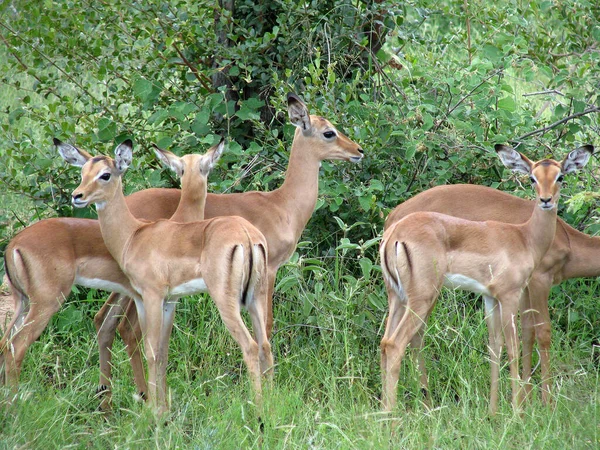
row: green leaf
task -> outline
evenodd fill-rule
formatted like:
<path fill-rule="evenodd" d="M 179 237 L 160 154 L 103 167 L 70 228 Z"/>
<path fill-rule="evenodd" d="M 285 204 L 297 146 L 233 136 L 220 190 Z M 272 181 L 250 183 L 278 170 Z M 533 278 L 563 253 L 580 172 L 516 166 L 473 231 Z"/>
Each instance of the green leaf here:
<path fill-rule="evenodd" d="M 515 101 L 512 97 L 504 97 L 498 101 L 498 108 L 509 112 L 513 112 L 516 110 L 516 106 Z"/>

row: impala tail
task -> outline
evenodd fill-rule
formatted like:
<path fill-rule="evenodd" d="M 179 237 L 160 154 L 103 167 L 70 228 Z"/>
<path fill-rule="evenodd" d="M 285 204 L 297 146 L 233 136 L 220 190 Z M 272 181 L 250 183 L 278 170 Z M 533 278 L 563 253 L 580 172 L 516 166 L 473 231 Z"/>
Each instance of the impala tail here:
<path fill-rule="evenodd" d="M 406 242 L 393 239 L 384 239 L 380 248 L 380 256 L 383 275 L 388 284 L 394 289 L 401 298 L 405 299 L 406 295 L 405 288 L 402 283 L 402 274 L 405 280 L 411 280 L 413 272 L 413 257 L 409 246 Z"/>

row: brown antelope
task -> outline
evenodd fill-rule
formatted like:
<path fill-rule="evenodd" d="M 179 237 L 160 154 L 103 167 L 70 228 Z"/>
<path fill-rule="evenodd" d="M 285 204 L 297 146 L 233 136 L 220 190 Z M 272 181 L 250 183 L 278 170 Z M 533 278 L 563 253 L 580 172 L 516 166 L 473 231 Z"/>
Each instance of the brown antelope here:
<path fill-rule="evenodd" d="M 16 390 L 23 359 L 29 347 L 40 335 L 53 315 L 58 311 L 69 294 L 73 284 L 96 289 L 113 290 L 122 294 L 132 293 L 128 280 L 108 251 L 102 238 L 99 225 L 96 220 L 70 218 L 54 218 L 40 221 L 24 229 L 11 240 L 5 251 L 5 267 L 10 278 L 7 283 L 16 311 L 0 343 L 0 367 L 4 363 L 7 382 Z M 150 221 L 155 221 L 174 214 L 176 209 L 188 211 L 179 213 L 178 220 L 183 221 L 199 220 L 203 213 L 203 205 L 198 202 L 196 193 L 203 183 L 198 174 L 192 170 L 182 177 L 182 184 L 189 187 L 190 196 L 183 195 L 181 201 L 177 190 L 178 207 L 176 203 L 159 200 L 170 197 L 169 189 L 153 189 L 157 202 L 150 202 L 146 196 L 133 194 L 126 198 L 127 205 L 134 215 Z M 111 352 L 112 339 L 108 342 L 102 340 L 107 334 L 100 332 L 104 322 L 98 319 L 95 324 L 99 331 L 101 371 L 99 391 L 104 393 L 100 408 L 105 409 L 110 405 Z M 137 364 L 133 371 L 137 386 L 144 387 L 140 392 L 143 398 L 147 390 L 143 366 L 137 344 L 126 347 L 133 364 Z M 193 158 L 204 158 L 204 164 L 213 164 L 223 150 L 223 141 L 218 146 L 210 149 L 204 157 L 189 155 L 183 158 L 192 165 Z M 121 317 L 119 294 L 113 294 L 109 300 L 114 307 L 106 310 L 106 318 L 114 316 Z M 128 337 L 129 327 L 123 327 L 121 331 L 126 341 L 135 342 L 135 336 Z M 55 140 L 55 145 L 63 145 L 60 141 Z"/>
<path fill-rule="evenodd" d="M 305 104 L 295 94 L 288 94 L 288 113 L 291 122 L 297 127 L 291 149 L 289 163 L 284 183 L 280 188 L 269 192 L 250 192 L 230 194 L 208 194 L 205 209 L 205 218 L 236 215 L 248 220 L 262 232 L 268 242 L 268 293 L 269 301 L 267 329 L 270 336 L 273 322 L 272 299 L 276 274 L 279 267 L 285 263 L 293 253 L 300 236 L 312 214 L 317 200 L 319 167 L 323 160 L 345 160 L 358 163 L 362 158 L 364 153 L 361 147 L 346 137 L 327 120 L 319 116 L 310 115 Z M 140 329 L 135 316 L 135 309 L 130 305 L 126 316 L 119 326 L 119 330 L 126 343 L 128 348 L 136 348 L 140 339 Z M 118 321 L 117 314 L 105 320 L 105 314 L 111 307 L 111 302 L 107 302 L 94 320 L 98 323 L 107 323 L 99 332 L 100 342 L 112 342 Z M 139 391 L 145 392 L 146 388 L 141 375 L 141 360 L 138 354 L 132 352 L 132 366 L 137 373 L 134 377 Z M 141 204 L 151 204 L 156 196 L 155 189 L 138 192 L 136 199 Z M 171 190 L 172 202 L 177 201 L 178 191 Z M 100 354 L 109 355 L 108 350 Z M 146 197 L 147 201 L 141 201 L 142 197 Z M 161 194 L 161 200 L 167 197 Z M 132 338 L 137 335 L 137 341 Z"/>
<path fill-rule="evenodd" d="M 503 163 L 512 170 L 529 174 L 534 186 L 537 204 L 528 221 L 520 225 L 492 221 L 474 222 L 434 212 L 415 212 L 390 225 L 385 231 L 380 248 L 381 263 L 388 295 L 389 313 L 384 336 L 381 342 L 381 358 L 384 410 L 392 410 L 396 403 L 396 391 L 401 362 L 408 344 L 413 340 L 420 347 L 420 331 L 426 322 L 443 285 L 483 294 L 489 334 L 489 350 L 491 362 L 490 412 L 494 415 L 497 410 L 499 363 L 503 345 L 502 333 L 506 341 L 511 375 L 513 408 L 518 408 L 520 401 L 518 363 L 518 339 L 515 321 L 519 310 L 519 302 L 533 271 L 539 264 L 552 243 L 556 230 L 557 208 L 560 186 L 564 175 L 580 169 L 588 162 L 593 149 L 589 146 L 573 150 L 561 163 L 547 159 L 534 163 L 510 147 L 498 145 L 496 150 Z"/>
<path fill-rule="evenodd" d="M 550 359 L 551 325 L 548 307 L 548 298 L 552 286 L 570 278 L 589 277 L 600 277 L 600 238 L 589 236 L 574 229 L 558 217 L 555 236 L 551 246 L 532 274 L 522 297 L 521 316 L 523 349 L 522 354 L 522 379 L 525 383 L 525 391 L 528 396 L 531 391 L 532 356 L 534 340 L 538 343 L 540 355 L 541 381 L 541 397 L 544 404 L 550 400 Z M 535 202 L 523 199 L 489 187 L 467 184 L 437 186 L 418 194 L 395 208 L 388 216 L 385 225 L 385 230 L 411 213 L 422 211 L 437 212 L 467 220 L 478 221 L 491 220 L 508 223 L 519 224 L 526 222 L 535 207 Z M 418 352 L 419 364 L 423 386 L 427 387 L 424 361 Z M 420 346 L 420 340 L 411 342 L 411 347 Z M 588 146 L 591 152 L 594 147 Z"/>
<path fill-rule="evenodd" d="M 81 219 L 61 218 L 41 221 L 21 231 L 8 246 L 27 256 L 39 270 L 32 270 L 24 265 L 21 278 L 31 280 L 31 288 L 25 285 L 13 290 L 16 302 L 23 305 L 12 326 L 14 364 L 6 366 L 7 376 L 16 387 L 22 361 L 27 349 L 38 338 L 50 319 L 58 311 L 74 284 L 124 293 L 127 289 L 110 285 L 127 282 L 118 266 L 105 247 L 97 221 Z M 269 248 L 268 268 L 269 306 L 269 331 L 272 325 L 271 301 L 277 268 L 290 257 L 303 230 L 311 215 L 317 200 L 319 164 L 323 160 L 346 160 L 357 163 L 363 156 L 363 150 L 340 132 L 328 121 L 321 117 L 309 115 L 307 107 L 295 94 L 288 94 L 288 111 L 291 121 L 297 128 L 292 146 L 286 178 L 281 188 L 270 192 L 253 192 L 230 194 L 207 194 L 205 218 L 223 215 L 239 215 L 253 223 L 266 237 Z M 121 320 L 123 309 L 129 301 L 113 293 L 94 320 L 98 332 L 101 374 L 98 391 L 106 393 L 101 407 L 108 406 L 110 399 L 109 385 L 111 376 L 110 353 L 117 325 L 130 357 L 136 386 L 142 397 L 148 392 L 141 356 L 138 350 L 141 333 L 134 304 L 129 304 L 126 317 Z M 181 192 L 177 189 L 152 188 L 133 193 L 125 199 L 133 216 L 150 221 L 172 217 L 179 203 Z M 20 338 L 16 337 L 18 324 L 29 324 Z M 30 298 L 36 298 L 36 307 L 29 308 Z M 84 231 L 83 235 L 72 232 L 73 227 Z M 7 247 L 6 258 L 12 258 L 15 253 L 9 252 Z M 110 276 L 109 280 L 101 280 L 98 276 Z M 14 366 L 17 373 L 8 374 Z"/>
<path fill-rule="evenodd" d="M 151 407 L 159 414 L 168 411 L 166 377 L 168 345 L 173 323 L 176 302 L 179 297 L 208 291 L 216 305 L 224 323 L 241 348 L 256 395 L 257 404 L 261 404 L 261 374 L 271 373 L 273 360 L 266 330 L 267 288 L 267 243 L 261 233 L 245 219 L 238 217 L 220 217 L 199 222 L 181 223 L 165 220 L 149 223 L 138 220 L 128 211 L 120 179 L 132 160 L 132 142 L 127 140 L 115 148 L 115 158 L 100 156 L 94 157 L 69 145 L 58 145 L 59 150 L 64 159 L 71 164 L 82 168 L 82 181 L 72 194 L 73 206 L 81 208 L 95 203 L 103 239 L 107 247 L 131 283 L 144 340 L 145 353 L 148 364 L 148 396 Z M 240 315 L 242 306 L 249 311 L 256 340 L 251 335 Z"/>

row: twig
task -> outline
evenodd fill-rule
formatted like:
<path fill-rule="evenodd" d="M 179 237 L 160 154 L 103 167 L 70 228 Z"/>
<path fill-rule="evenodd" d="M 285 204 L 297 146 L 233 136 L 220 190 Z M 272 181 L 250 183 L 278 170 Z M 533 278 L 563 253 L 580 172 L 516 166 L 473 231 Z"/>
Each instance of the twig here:
<path fill-rule="evenodd" d="M 189 61 L 180 50 L 177 46 L 175 42 L 173 42 L 172 45 L 186 66 L 187 66 L 197 79 L 207 91 L 212 92 L 212 88 L 206 84 L 206 82 L 200 75 L 198 69 L 189 62 Z"/>
<path fill-rule="evenodd" d="M 536 95 L 557 94 L 564 97 L 565 97 L 565 94 L 564 94 L 559 91 L 555 89 L 550 89 L 552 90 L 546 90 L 529 93 L 522 94 L 523 97 L 535 96 Z"/>
<path fill-rule="evenodd" d="M 573 114 L 551 124 L 547 126 L 533 131 L 526 134 L 515 139 L 515 141 L 520 141 L 534 135 L 547 132 L 548 131 L 575 118 L 595 112 L 600 112 L 600 107 L 593 107 L 585 110 L 581 112 Z"/>
<path fill-rule="evenodd" d="M 485 83 L 490 79 L 498 74 L 503 72 L 503 69 L 498 69 L 489 75 L 485 78 L 477 85 L 457 102 L 454 107 L 450 108 L 441 120 L 435 125 L 434 131 L 437 131 L 442 124 L 444 123 L 451 113 L 455 110 L 478 89 Z"/>

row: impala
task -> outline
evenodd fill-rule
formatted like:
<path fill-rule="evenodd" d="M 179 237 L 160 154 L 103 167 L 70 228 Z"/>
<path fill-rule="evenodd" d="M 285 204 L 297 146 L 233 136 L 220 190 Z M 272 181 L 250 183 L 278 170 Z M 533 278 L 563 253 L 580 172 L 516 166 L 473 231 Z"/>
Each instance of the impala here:
<path fill-rule="evenodd" d="M 540 357 L 541 379 L 541 395 L 542 403 L 547 403 L 550 398 L 550 359 L 551 325 L 548 307 L 548 298 L 552 285 L 571 278 L 600 276 L 600 238 L 589 236 L 574 229 L 558 217 L 557 226 L 553 242 L 546 254 L 534 270 L 522 297 L 521 314 L 523 350 L 522 379 L 525 383 L 526 395 L 531 393 L 532 352 L 534 340 L 538 342 Z M 524 223 L 531 216 L 536 203 L 484 186 L 465 184 L 438 186 L 418 194 L 395 208 L 386 219 L 385 230 L 401 219 L 414 212 L 425 211 L 437 212 L 468 220 L 477 221 L 491 220 L 515 224 Z M 423 387 L 427 386 L 425 367 L 422 357 L 417 352 Z M 421 347 L 420 336 L 416 336 L 410 346 Z M 594 147 L 588 146 L 591 152 Z"/>
<path fill-rule="evenodd" d="M 40 335 L 53 315 L 59 310 L 74 284 L 90 288 L 109 290 L 131 295 L 133 291 L 128 280 L 108 251 L 102 238 L 97 220 L 66 218 L 54 218 L 40 221 L 24 229 L 11 240 L 6 249 L 4 257 L 10 294 L 13 298 L 15 312 L 0 343 L 0 366 L 4 365 L 5 369 L 0 375 L 16 390 L 23 359 L 29 347 Z M 179 204 L 160 200 L 171 197 L 168 189 L 153 189 L 157 202 L 149 202 L 145 195 L 133 194 L 126 198 L 127 206 L 135 216 L 151 221 L 173 216 L 176 210 L 180 211 L 178 220 L 185 221 L 199 220 L 203 213 L 203 204 L 197 201 L 197 192 L 201 192 L 201 181 L 193 170 L 181 178 L 190 195 L 181 197 L 177 190 L 177 199 Z M 100 408 L 105 410 L 110 404 L 111 355 L 110 350 L 114 336 L 102 332 L 104 321 L 114 317 L 121 318 L 120 296 L 114 293 L 107 302 L 113 307 L 105 309 L 105 316 L 94 321 L 99 334 L 101 370 L 99 392 L 104 393 Z M 143 367 L 137 344 L 126 347 L 131 359 L 136 386 L 141 386 L 140 393 L 143 398 L 147 390 Z M 212 164 L 223 150 L 223 141 L 218 146 L 209 150 L 204 158 L 207 164 Z M 121 330 L 126 341 L 135 342 L 135 337 L 125 335 L 131 330 L 124 326 Z M 190 155 L 183 158 L 192 164 L 192 158 L 201 158 Z M 63 145 L 60 141 L 55 140 L 55 145 Z"/>
<path fill-rule="evenodd" d="M 60 153 L 67 162 L 82 169 L 82 181 L 72 194 L 73 206 L 81 208 L 95 203 L 103 239 L 108 249 L 130 281 L 144 339 L 144 346 L 148 367 L 148 396 L 150 404 L 158 414 L 168 411 L 166 377 L 168 345 L 173 323 L 176 301 L 179 297 L 208 291 L 216 305 L 225 325 L 242 350 L 256 396 L 257 404 L 261 404 L 261 374 L 271 373 L 273 359 L 266 329 L 267 290 L 266 283 L 267 257 L 267 244 L 262 234 L 245 219 L 238 217 L 221 217 L 199 222 L 181 223 L 164 220 L 148 223 L 136 219 L 128 209 L 122 190 L 121 178 L 132 159 L 132 142 L 127 140 L 115 148 L 115 158 L 100 156 L 94 157 L 67 144 L 58 146 Z M 241 316 L 241 307 L 246 307 L 250 315 L 256 340 L 252 337 Z"/>
<path fill-rule="evenodd" d="M 560 187 L 564 175 L 580 169 L 589 161 L 592 150 L 589 146 L 573 150 L 561 163 L 547 159 L 534 163 L 510 147 L 498 145 L 496 150 L 503 163 L 512 170 L 529 174 L 536 192 L 536 205 L 528 221 L 520 225 L 492 221 L 476 222 L 432 212 L 415 212 L 392 224 L 385 230 L 380 249 L 380 253 L 389 306 L 389 314 L 381 347 L 381 358 L 384 410 L 392 410 L 396 403 L 396 391 L 401 362 L 407 346 L 414 338 L 419 345 L 420 331 L 426 322 L 443 285 L 483 294 L 488 325 L 491 368 L 490 413 L 495 414 L 497 407 L 499 364 L 503 345 L 502 333 L 506 341 L 511 377 L 513 407 L 517 409 L 521 401 L 518 367 L 518 339 L 515 321 L 519 310 L 519 300 L 535 267 L 539 264 L 553 241 L 556 229 L 556 213 Z"/>
<path fill-rule="evenodd" d="M 285 180 L 280 188 L 269 192 L 250 192 L 230 194 L 208 194 L 205 209 L 205 218 L 237 215 L 246 219 L 262 232 L 268 244 L 268 308 L 267 329 L 270 337 L 273 322 L 272 299 L 277 269 L 286 262 L 293 253 L 297 243 L 314 209 L 317 200 L 319 167 L 323 160 L 344 160 L 358 163 L 364 155 L 362 148 L 344 135 L 323 117 L 310 115 L 306 106 L 296 95 L 289 93 L 288 98 L 288 113 L 291 123 L 297 126 L 292 145 Z M 179 198 L 179 190 L 165 190 L 149 189 L 135 194 L 136 204 L 155 206 L 157 201 L 165 204 L 177 202 Z M 119 325 L 119 330 L 126 343 L 128 349 L 136 348 L 140 339 L 140 329 L 135 316 L 135 309 L 130 306 L 127 315 Z M 115 320 L 105 321 L 104 316 L 111 305 L 107 302 L 94 321 L 107 324 L 99 332 L 100 342 L 112 342 L 118 321 L 117 316 L 113 316 Z M 140 354 L 131 353 L 137 389 L 141 392 L 145 392 Z M 108 355 L 108 350 L 100 355 Z"/>

